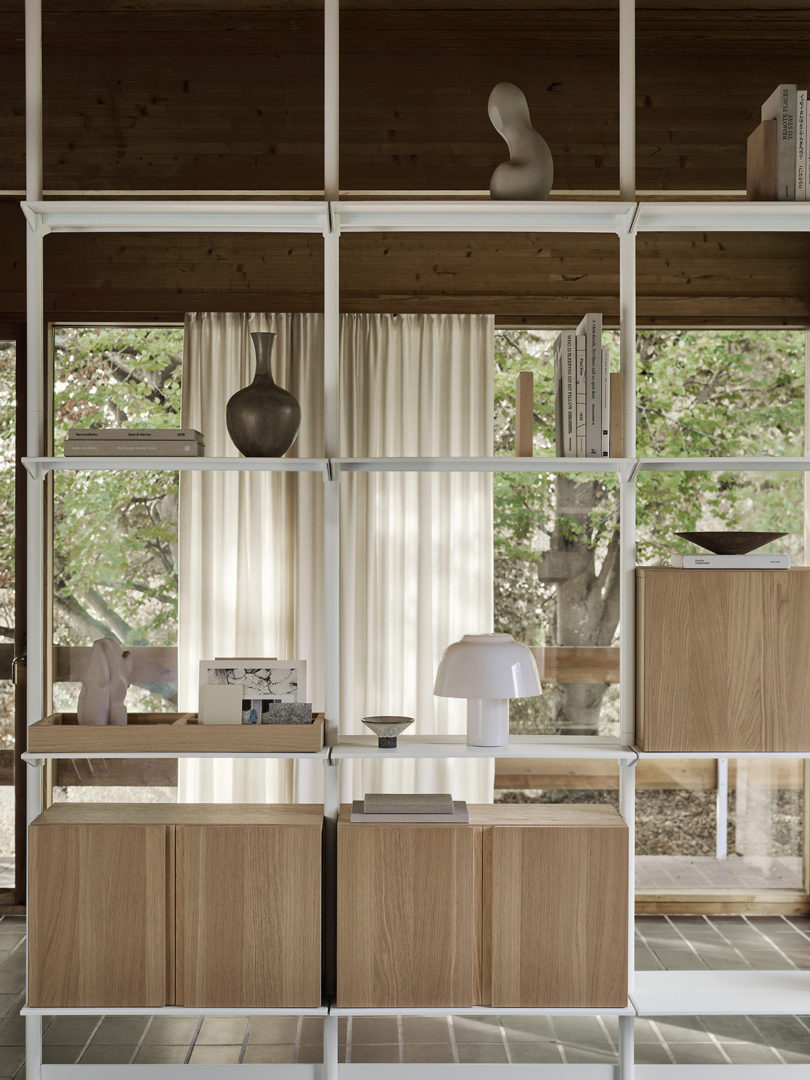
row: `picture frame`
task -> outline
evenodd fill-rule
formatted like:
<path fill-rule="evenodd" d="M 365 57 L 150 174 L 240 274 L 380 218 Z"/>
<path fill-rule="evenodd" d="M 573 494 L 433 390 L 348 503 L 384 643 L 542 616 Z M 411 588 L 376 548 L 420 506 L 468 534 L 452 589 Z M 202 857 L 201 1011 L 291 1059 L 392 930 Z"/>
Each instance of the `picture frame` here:
<path fill-rule="evenodd" d="M 243 699 L 270 699 L 274 701 L 298 703 L 306 701 L 306 660 L 279 660 L 263 658 L 222 660 L 201 660 L 199 680 L 201 686 L 214 685 L 238 685 Z"/>

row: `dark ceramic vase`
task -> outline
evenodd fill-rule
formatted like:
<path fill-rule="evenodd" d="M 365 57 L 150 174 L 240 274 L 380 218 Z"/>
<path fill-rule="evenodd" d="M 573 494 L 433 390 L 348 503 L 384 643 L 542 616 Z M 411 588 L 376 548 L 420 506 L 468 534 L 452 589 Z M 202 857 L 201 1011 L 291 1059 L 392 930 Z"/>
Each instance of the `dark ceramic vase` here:
<path fill-rule="evenodd" d="M 251 335 L 256 355 L 256 370 L 253 382 L 233 395 L 227 403 L 226 422 L 230 437 L 242 454 L 248 457 L 281 457 L 290 449 L 298 433 L 301 417 L 300 405 L 293 395 L 275 383 L 271 369 L 271 354 L 276 334 L 269 332 L 255 332 Z"/>

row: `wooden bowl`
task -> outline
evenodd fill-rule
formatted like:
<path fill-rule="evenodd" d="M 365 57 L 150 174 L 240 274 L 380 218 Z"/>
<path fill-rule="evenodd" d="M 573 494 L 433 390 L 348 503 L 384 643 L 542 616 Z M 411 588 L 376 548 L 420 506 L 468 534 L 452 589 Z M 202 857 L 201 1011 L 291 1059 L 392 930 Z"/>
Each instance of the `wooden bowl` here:
<path fill-rule="evenodd" d="M 728 531 L 730 532 L 682 532 L 675 534 L 715 554 L 742 555 L 749 553 L 787 534 L 783 532 Z"/>

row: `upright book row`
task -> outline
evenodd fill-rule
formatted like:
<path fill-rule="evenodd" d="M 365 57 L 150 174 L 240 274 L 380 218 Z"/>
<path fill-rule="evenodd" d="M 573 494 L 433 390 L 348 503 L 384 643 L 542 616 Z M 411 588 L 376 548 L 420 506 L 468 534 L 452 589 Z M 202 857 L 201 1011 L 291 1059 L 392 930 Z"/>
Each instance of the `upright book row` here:
<path fill-rule="evenodd" d="M 795 82 L 778 86 L 761 107 L 761 123 L 749 137 L 747 147 L 747 194 L 750 199 L 776 201 L 806 201 L 808 197 L 807 182 L 808 156 L 807 123 L 807 90 L 798 90 Z"/>
<path fill-rule="evenodd" d="M 609 349 L 602 347 L 602 314 L 590 313 L 585 315 L 576 330 L 563 330 L 555 340 L 554 355 L 556 455 L 560 457 L 610 457 L 610 370 Z"/>

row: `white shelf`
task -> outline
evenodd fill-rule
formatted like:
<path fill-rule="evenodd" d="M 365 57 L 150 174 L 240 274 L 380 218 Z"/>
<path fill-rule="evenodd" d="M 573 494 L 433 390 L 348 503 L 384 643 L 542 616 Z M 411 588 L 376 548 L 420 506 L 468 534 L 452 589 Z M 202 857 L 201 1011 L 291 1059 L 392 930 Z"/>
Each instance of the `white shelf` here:
<path fill-rule="evenodd" d="M 636 208 L 635 202 L 583 201 L 465 201 L 394 200 L 390 201 L 339 201 L 332 203 L 334 227 L 338 232 L 467 232 L 626 233 L 630 230 Z"/>
<path fill-rule="evenodd" d="M 635 1016 L 635 1010 L 630 1003 L 624 1007 L 555 1008 L 539 1006 L 527 1008 L 489 1007 L 478 1006 L 474 1007 L 419 1008 L 357 1008 L 330 1006 L 330 1015 L 335 1016 L 369 1017 L 388 1016 L 453 1016 L 482 1017 L 499 1016 L 503 1017 L 536 1016 Z"/>
<path fill-rule="evenodd" d="M 202 457 L 155 457 L 137 455 L 128 457 L 119 456 L 101 457 L 22 457 L 22 463 L 34 479 L 41 480 L 49 471 L 230 471 L 319 472 L 328 477 L 329 464 L 326 459 L 316 458 Z"/>
<path fill-rule="evenodd" d="M 22 202 L 23 211 L 31 224 L 47 233 L 106 232 L 161 232 L 180 233 L 185 232 L 314 233 L 322 234 L 330 230 L 329 209 L 327 202 L 306 200 L 297 201 L 213 202 L 140 200 L 126 201 L 107 200 L 63 201 L 56 200 Z"/>
<path fill-rule="evenodd" d="M 494 472 L 551 473 L 620 473 L 632 470 L 634 463 L 631 459 L 612 458 L 500 457 L 409 457 L 343 458 L 331 459 L 336 474 L 340 472 Z"/>
<path fill-rule="evenodd" d="M 331 750 L 331 760 L 390 758 L 504 758 L 508 759 L 565 758 L 604 759 L 635 761 L 638 756 L 636 751 L 620 744 L 617 739 L 597 736 L 511 736 L 509 744 L 501 747 L 467 746 L 465 735 L 399 736 L 397 749 L 380 749 L 377 745 L 377 737 L 373 735 L 342 736 Z"/>
<path fill-rule="evenodd" d="M 742 751 L 732 750 L 710 751 L 643 751 L 635 748 L 638 755 L 638 760 L 648 759 L 652 760 L 699 759 L 709 760 L 726 759 L 788 759 L 792 760 L 810 758 L 810 750 L 785 752 L 773 751 Z"/>
<path fill-rule="evenodd" d="M 318 751 L 308 752 L 276 752 L 272 753 L 252 752 L 233 752 L 229 751 L 215 752 L 188 751 L 162 752 L 110 752 L 102 751 L 84 752 L 80 751 L 60 752 L 25 752 L 21 754 L 21 759 L 32 767 L 39 767 L 47 760 L 71 760 L 126 759 L 136 760 L 153 759 L 198 759 L 202 758 L 223 759 L 237 758 L 249 760 L 270 760 L 283 759 L 306 760 L 326 760 L 330 752 L 327 746 Z"/>
<path fill-rule="evenodd" d="M 810 457 L 758 457 L 736 456 L 734 457 L 705 457 L 639 458 L 638 463 L 639 471 L 667 472 L 690 471 L 810 471 Z"/>
<path fill-rule="evenodd" d="M 760 971 L 744 970 L 722 971 L 697 970 L 693 971 L 637 971 L 631 998 L 639 1016 L 766 1015 L 810 1015 L 810 971 Z"/>
<path fill-rule="evenodd" d="M 94 1016 L 123 1016 L 136 1015 L 185 1017 L 202 1015 L 225 1016 L 269 1015 L 274 1016 L 325 1016 L 329 1014 L 328 1006 L 310 1007 L 274 1008 L 248 1007 L 237 1008 L 217 1007 L 193 1007 L 172 1006 L 150 1007 L 34 1007 L 26 1004 L 19 1011 L 22 1016 L 47 1016 L 51 1017 L 87 1015 Z"/>
<path fill-rule="evenodd" d="M 709 231 L 750 232 L 797 232 L 810 231 L 810 204 L 803 202 L 758 202 L 742 200 L 727 202 L 640 202 L 634 228 L 640 232 L 664 232 L 671 231 L 694 232 Z"/>

